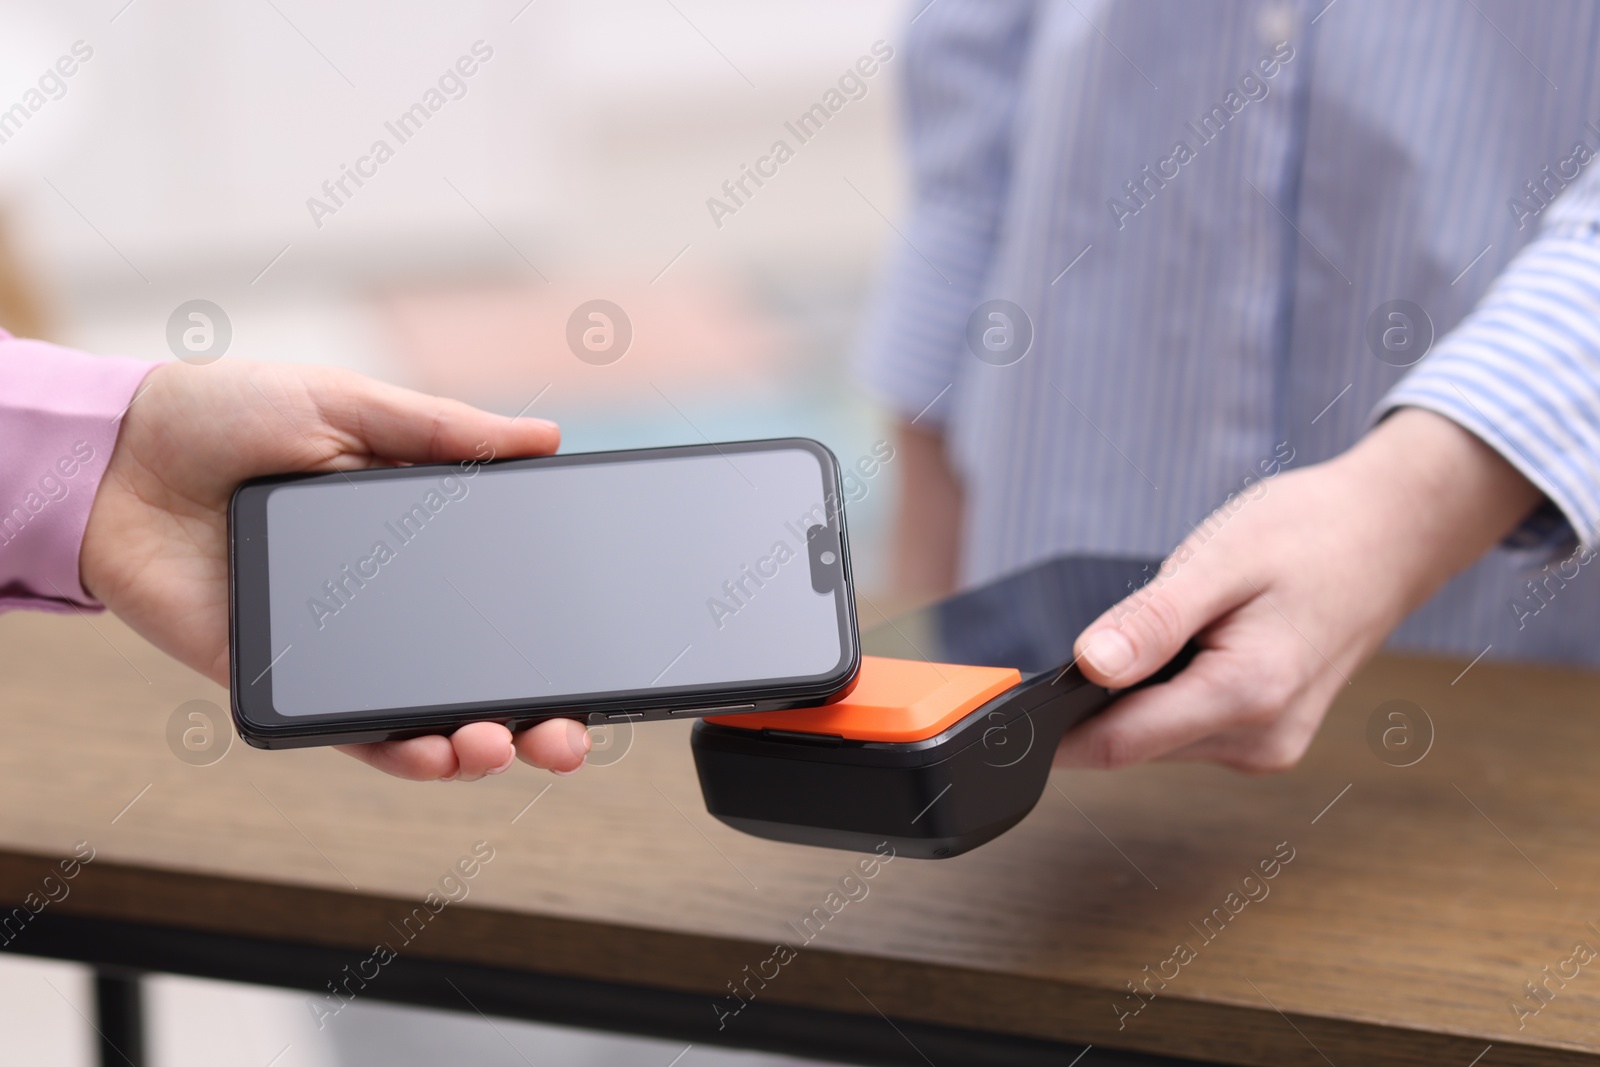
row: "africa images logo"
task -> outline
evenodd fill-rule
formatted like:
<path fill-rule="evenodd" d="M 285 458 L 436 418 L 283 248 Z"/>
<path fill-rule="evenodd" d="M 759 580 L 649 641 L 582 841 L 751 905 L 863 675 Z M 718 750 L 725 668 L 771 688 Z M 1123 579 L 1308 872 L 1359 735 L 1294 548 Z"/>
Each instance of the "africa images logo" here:
<path fill-rule="evenodd" d="M 470 490 L 469 480 L 477 475 L 483 462 L 494 458 L 494 450 L 485 444 L 478 448 L 479 459 L 463 461 L 456 465 L 457 473 L 445 474 L 416 502 L 394 519 L 383 524 L 386 531 L 396 542 L 392 547 L 383 537 L 375 540 L 368 554 L 359 558 L 354 565 L 344 564 L 336 575 L 323 583 L 321 590 L 326 598 L 308 597 L 306 604 L 318 631 L 323 630 L 328 619 L 337 615 L 355 599 L 362 590 L 382 573 L 382 568 L 398 558 L 398 550 L 414 541 L 450 503 L 465 500 Z"/>
<path fill-rule="evenodd" d="M 1166 185 L 1179 177 L 1182 168 L 1197 158 L 1200 150 L 1220 137 L 1231 120 L 1243 112 L 1250 103 L 1264 100 L 1270 93 L 1269 81 L 1296 57 L 1293 47 L 1286 41 L 1279 41 L 1270 53 L 1258 59 L 1253 68 L 1239 78 L 1236 89 L 1230 88 L 1219 102 L 1203 113 L 1197 122 L 1192 120 L 1185 124 L 1187 132 L 1193 135 L 1196 144 L 1191 145 L 1187 137 L 1176 140 L 1169 155 L 1156 161 L 1155 166 L 1145 165 L 1137 176 L 1124 182 L 1125 201 L 1117 196 L 1108 197 L 1107 205 L 1118 230 L 1124 229 L 1129 219 L 1139 214 Z"/>
<path fill-rule="evenodd" d="M 737 214 L 767 181 L 776 177 L 781 167 L 795 157 L 797 149 L 820 134 L 824 126 L 851 101 L 858 101 L 868 95 L 868 80 L 895 56 L 894 48 L 881 39 L 871 45 L 870 55 L 864 54 L 838 78 L 836 86 L 827 89 L 822 98 L 792 120 L 784 122 L 784 130 L 795 139 L 793 145 L 785 136 L 775 139 L 766 153 L 756 158 L 753 164 L 741 164 L 739 175 L 722 183 L 720 196 L 708 197 L 705 204 L 716 229 L 722 228 L 725 218 Z"/>
<path fill-rule="evenodd" d="M 395 157 L 398 148 L 416 136 L 430 120 L 451 102 L 463 99 L 469 92 L 468 80 L 494 57 L 494 49 L 481 39 L 470 45 L 470 55 L 463 54 L 437 78 L 435 86 L 428 87 L 417 100 L 392 120 L 384 122 L 384 130 L 395 140 L 393 145 L 384 137 L 374 140 L 366 153 L 357 158 L 353 166 L 341 162 L 338 175 L 322 182 L 321 196 L 307 197 L 306 206 L 316 229 L 322 229 L 326 217 L 338 214 L 365 184 L 379 174 L 379 168 Z"/>

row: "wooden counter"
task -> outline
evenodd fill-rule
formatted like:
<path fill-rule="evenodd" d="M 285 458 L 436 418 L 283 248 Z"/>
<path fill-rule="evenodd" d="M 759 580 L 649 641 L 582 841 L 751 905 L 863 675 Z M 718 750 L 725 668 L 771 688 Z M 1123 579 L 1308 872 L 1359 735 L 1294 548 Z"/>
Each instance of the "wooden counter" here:
<path fill-rule="evenodd" d="M 1241 1064 L 1576 1064 L 1600 1060 L 1600 962 L 1572 963 L 1576 943 L 1600 944 L 1600 678 L 1573 671 L 1476 665 L 1446 660 L 1383 658 L 1354 679 L 1300 768 L 1256 779 L 1205 766 L 1161 765 L 1114 773 L 1056 773 L 1037 810 L 1012 833 L 954 861 L 892 861 L 806 945 L 792 927 L 820 904 L 857 857 L 744 837 L 707 816 L 699 799 L 684 722 L 641 726 L 622 760 L 560 779 L 522 767 L 479 783 L 414 784 L 389 779 L 330 750 L 258 752 L 237 741 L 220 762 L 199 768 L 178 760 L 166 742 L 169 716 L 192 698 L 226 706 L 223 692 L 160 655 L 111 617 L 0 615 L 0 901 L 18 905 L 81 840 L 96 855 L 41 916 L 102 919 L 340 949 L 355 966 L 380 942 L 402 945 L 397 929 L 453 864 L 486 840 L 495 856 L 399 955 L 703 995 L 706 1013 L 784 940 L 801 949 L 757 995 L 757 1002 Z M 1425 707 L 1437 734 L 1425 757 L 1409 768 L 1386 765 L 1367 743 L 1368 717 L 1391 698 Z M 1175 975 L 1148 1002 L 1127 993 L 1147 967 Z M 1548 980 L 1553 999 L 1531 1000 L 1523 987 L 1561 969 L 1577 977 Z M 1246 874 L 1292 849 L 1272 880 L 1243 884 Z M 29 952 L 25 927 L 10 948 Z M 1182 943 L 1193 958 L 1170 963 Z"/>

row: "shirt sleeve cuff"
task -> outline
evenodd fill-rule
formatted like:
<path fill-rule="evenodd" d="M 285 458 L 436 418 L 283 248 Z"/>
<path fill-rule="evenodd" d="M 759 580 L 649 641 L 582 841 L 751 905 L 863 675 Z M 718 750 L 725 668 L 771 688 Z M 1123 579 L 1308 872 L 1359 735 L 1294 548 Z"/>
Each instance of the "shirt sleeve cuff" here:
<path fill-rule="evenodd" d="M 95 356 L 39 341 L 16 339 L 0 331 L 0 611 L 22 608 L 58 612 L 103 610 L 103 606 L 84 590 L 79 579 L 79 556 L 91 506 L 115 445 L 122 418 L 154 363 L 129 358 Z"/>
<path fill-rule="evenodd" d="M 1451 419 L 1486 442 L 1544 493 L 1548 500 L 1506 540 L 1507 546 L 1557 549 L 1577 542 L 1592 551 L 1600 544 L 1600 245 L 1581 236 L 1553 236 L 1536 240 L 1514 259 L 1476 309 L 1379 403 L 1373 421 L 1402 406 L 1422 407 Z"/>
<path fill-rule="evenodd" d="M 938 425 L 944 422 L 950 407 L 960 359 L 966 354 L 967 319 L 978 304 L 986 281 L 995 235 L 994 219 L 978 219 L 960 210 L 924 204 L 914 213 L 899 249 L 890 255 L 876 309 L 866 328 L 856 359 L 856 377 L 870 394 L 902 418 Z"/>

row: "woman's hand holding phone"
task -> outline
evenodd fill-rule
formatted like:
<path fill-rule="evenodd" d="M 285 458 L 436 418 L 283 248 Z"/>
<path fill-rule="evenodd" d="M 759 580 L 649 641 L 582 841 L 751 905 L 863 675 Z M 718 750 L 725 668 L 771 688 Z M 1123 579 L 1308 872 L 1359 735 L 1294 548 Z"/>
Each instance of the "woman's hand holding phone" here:
<path fill-rule="evenodd" d="M 95 498 L 82 544 L 80 571 L 84 587 L 154 645 L 222 685 L 229 680 L 229 580 L 227 510 L 237 483 L 265 474 L 357 469 L 398 464 L 542 455 L 556 451 L 560 430 L 547 420 L 497 416 L 452 400 L 430 397 L 341 370 L 226 361 L 204 367 L 171 362 L 153 370 L 124 417 L 118 440 Z M 473 780 L 508 769 L 517 756 L 537 767 L 568 773 L 580 767 L 590 745 L 587 729 L 573 719 L 551 719 L 513 736 L 503 725 L 479 721 L 451 734 L 340 748 L 385 773 L 414 780 Z"/>

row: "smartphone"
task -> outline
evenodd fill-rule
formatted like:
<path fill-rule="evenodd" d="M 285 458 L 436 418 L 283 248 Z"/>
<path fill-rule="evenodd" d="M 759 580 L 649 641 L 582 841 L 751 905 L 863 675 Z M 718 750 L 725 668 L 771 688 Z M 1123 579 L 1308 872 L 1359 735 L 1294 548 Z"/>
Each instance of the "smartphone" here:
<path fill-rule="evenodd" d="M 949 663 L 1018 668 L 1024 674 L 1049 670 L 1074 659 L 1073 649 L 1076 638 L 1102 614 L 1122 604 L 1119 614 L 1134 614 L 1143 607 L 1139 594 L 1147 585 L 1156 588 L 1165 583 L 1161 560 L 1131 557 L 1072 555 L 1050 558 L 868 629 L 860 639 L 865 654 Z"/>
<path fill-rule="evenodd" d="M 832 451 L 812 439 L 788 438 L 503 460 L 485 456 L 465 462 L 253 479 L 236 489 L 230 508 L 232 709 L 238 732 L 250 745 L 272 748 L 376 741 L 447 732 L 469 721 L 501 721 L 514 729 L 551 716 L 581 716 L 598 723 L 776 710 L 824 703 L 849 688 L 861 662 L 839 468 Z"/>

